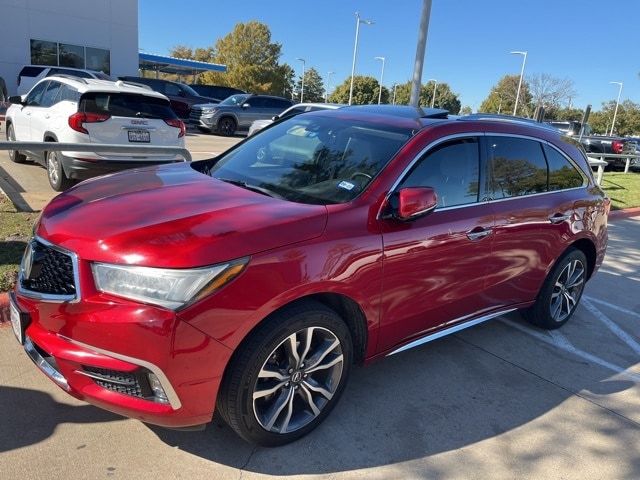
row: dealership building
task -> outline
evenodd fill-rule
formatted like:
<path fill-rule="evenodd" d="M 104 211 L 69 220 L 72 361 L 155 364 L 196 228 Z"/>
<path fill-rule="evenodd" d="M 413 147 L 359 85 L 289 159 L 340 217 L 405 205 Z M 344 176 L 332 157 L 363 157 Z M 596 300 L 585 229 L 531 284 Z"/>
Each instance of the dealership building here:
<path fill-rule="evenodd" d="M 138 0 L 0 0 L 0 76 L 4 78 L 10 95 L 16 93 L 18 75 L 23 66 L 31 64 L 63 66 L 103 71 L 115 78 L 122 75 L 137 75 L 139 67 L 138 40 Z"/>

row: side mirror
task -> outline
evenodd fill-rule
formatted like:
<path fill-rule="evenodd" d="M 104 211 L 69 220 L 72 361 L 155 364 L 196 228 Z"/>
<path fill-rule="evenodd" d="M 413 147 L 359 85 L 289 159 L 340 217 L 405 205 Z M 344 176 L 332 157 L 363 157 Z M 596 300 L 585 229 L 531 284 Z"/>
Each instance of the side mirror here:
<path fill-rule="evenodd" d="M 280 117 L 279 115 L 274 115 L 272 118 L 273 121 L 277 121 Z"/>
<path fill-rule="evenodd" d="M 248 103 L 244 103 L 243 105 L 242 103 L 242 108 L 249 108 L 250 106 L 250 104 Z"/>
<path fill-rule="evenodd" d="M 12 104 L 26 105 L 25 104 L 25 100 L 23 100 L 23 97 L 18 95 L 19 96 L 13 96 L 9 97 L 8 101 Z"/>
<path fill-rule="evenodd" d="M 427 214 L 434 210 L 437 205 L 437 196 L 435 190 L 430 187 L 407 187 L 398 191 L 391 199 L 390 205 L 391 209 L 391 215 L 395 218 L 402 221 L 409 221 Z"/>

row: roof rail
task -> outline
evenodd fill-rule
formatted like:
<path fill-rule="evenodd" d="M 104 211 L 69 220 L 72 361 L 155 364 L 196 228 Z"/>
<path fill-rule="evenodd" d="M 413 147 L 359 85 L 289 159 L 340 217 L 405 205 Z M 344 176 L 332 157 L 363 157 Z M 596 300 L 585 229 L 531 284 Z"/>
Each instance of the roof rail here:
<path fill-rule="evenodd" d="M 507 115 L 486 113 L 477 113 L 475 114 L 471 114 L 459 117 L 457 120 L 465 121 L 493 121 L 513 123 L 536 127 L 551 130 L 557 130 L 556 128 L 548 124 L 541 122 L 537 122 L 536 120 L 522 117 L 516 117 Z"/>
<path fill-rule="evenodd" d="M 128 85 L 146 89 L 147 90 L 153 90 L 150 86 L 145 84 L 136 82 L 120 80 L 117 80 L 115 83 L 117 86 Z"/>
<path fill-rule="evenodd" d="M 59 77 L 81 82 L 81 83 L 88 84 L 88 83 L 85 78 L 77 76 L 71 75 L 72 74 L 57 73 L 46 78 L 57 77 Z"/>

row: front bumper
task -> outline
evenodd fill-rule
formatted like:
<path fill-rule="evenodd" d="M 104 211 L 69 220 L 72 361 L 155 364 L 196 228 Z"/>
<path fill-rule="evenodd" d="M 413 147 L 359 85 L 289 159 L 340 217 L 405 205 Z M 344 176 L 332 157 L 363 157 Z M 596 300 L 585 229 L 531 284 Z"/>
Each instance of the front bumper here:
<path fill-rule="evenodd" d="M 179 319 L 175 313 L 159 308 L 125 301 L 119 303 L 98 293 L 75 303 L 53 303 L 12 294 L 13 303 L 31 318 L 25 330 L 24 348 L 27 354 L 46 376 L 72 396 L 118 414 L 161 426 L 178 428 L 204 424 L 211 420 L 219 386 L 226 365 L 231 355 L 231 350 Z M 156 398 L 133 393 L 116 383 L 125 378 L 141 378 L 153 372 L 167 396 L 163 401 Z M 103 372 L 117 372 L 118 376 L 104 381 Z"/>

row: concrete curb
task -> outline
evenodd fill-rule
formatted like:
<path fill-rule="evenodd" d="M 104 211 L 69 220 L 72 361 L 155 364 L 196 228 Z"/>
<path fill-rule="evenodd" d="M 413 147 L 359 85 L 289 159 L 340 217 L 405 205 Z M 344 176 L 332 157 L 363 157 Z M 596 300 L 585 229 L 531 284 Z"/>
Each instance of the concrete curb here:
<path fill-rule="evenodd" d="M 613 221 L 617 219 L 630 217 L 633 216 L 640 215 L 640 207 L 634 207 L 625 209 L 617 210 L 611 210 L 609 214 L 609 219 Z"/>

